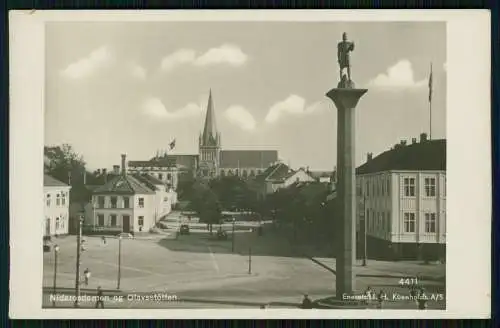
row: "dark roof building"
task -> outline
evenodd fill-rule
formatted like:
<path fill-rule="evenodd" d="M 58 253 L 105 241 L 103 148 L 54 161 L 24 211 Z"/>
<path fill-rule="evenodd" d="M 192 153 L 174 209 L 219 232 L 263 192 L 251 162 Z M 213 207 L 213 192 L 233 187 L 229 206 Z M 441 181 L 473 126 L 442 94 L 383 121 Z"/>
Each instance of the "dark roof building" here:
<path fill-rule="evenodd" d="M 116 176 L 105 184 L 94 189 L 93 194 L 108 194 L 112 193 L 117 194 L 130 194 L 128 195 L 137 194 L 152 194 L 155 192 L 135 177 L 130 175 L 125 175 L 124 174 Z"/>
<path fill-rule="evenodd" d="M 282 181 L 294 173 L 294 171 L 284 163 L 279 162 L 270 166 L 263 172 L 256 177 L 257 180 L 264 181 L 264 180 L 271 181 Z"/>
<path fill-rule="evenodd" d="M 69 187 L 69 185 L 54 178 L 46 174 L 44 174 L 44 186 L 49 187 Z"/>
<path fill-rule="evenodd" d="M 356 169 L 356 175 L 379 172 L 403 170 L 412 171 L 446 170 L 446 139 L 440 139 L 438 140 L 427 140 L 407 145 L 402 144 L 396 146 L 392 149 L 387 151 L 368 161 Z"/>

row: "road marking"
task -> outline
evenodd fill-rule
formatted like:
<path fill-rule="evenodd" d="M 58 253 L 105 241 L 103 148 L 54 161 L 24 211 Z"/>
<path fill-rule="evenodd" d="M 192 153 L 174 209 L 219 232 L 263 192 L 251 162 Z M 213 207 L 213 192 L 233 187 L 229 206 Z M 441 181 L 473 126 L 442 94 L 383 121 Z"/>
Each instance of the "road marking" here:
<path fill-rule="evenodd" d="M 207 244 L 207 246 L 209 250 L 212 260 L 212 262 L 214 266 L 215 270 L 216 268 L 217 273 L 219 273 L 219 268 L 217 262 L 210 246 L 210 245 Z"/>

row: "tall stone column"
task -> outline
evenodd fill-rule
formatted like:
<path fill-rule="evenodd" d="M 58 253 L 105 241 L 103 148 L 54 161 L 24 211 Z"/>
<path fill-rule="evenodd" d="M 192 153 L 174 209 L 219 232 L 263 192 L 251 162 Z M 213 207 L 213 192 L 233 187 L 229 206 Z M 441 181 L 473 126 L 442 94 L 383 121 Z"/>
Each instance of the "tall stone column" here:
<path fill-rule="evenodd" d="M 336 191 L 339 208 L 339 213 L 335 213 L 340 218 L 339 227 L 340 231 L 338 243 L 339 248 L 337 253 L 336 264 L 336 297 L 341 300 L 343 294 L 352 294 L 355 288 L 355 276 L 353 270 L 353 266 L 356 260 L 356 195 L 355 166 L 355 109 L 359 100 L 367 91 L 367 89 L 355 89 L 353 82 L 342 85 L 339 82 L 339 87 L 331 90 L 326 94 L 334 103 L 338 111 L 337 134 L 337 175 L 338 179 Z"/>

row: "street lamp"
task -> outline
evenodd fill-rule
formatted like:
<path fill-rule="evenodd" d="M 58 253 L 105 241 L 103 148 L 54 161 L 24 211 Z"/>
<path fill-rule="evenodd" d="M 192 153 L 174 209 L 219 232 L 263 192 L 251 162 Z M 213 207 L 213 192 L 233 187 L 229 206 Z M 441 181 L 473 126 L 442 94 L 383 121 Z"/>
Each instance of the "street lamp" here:
<path fill-rule="evenodd" d="M 120 234 L 119 239 L 119 244 L 118 261 L 118 272 L 117 283 L 117 287 L 118 291 L 120 289 L 121 273 L 121 251 L 122 237 Z"/>
<path fill-rule="evenodd" d="M 82 227 L 84 220 L 84 216 L 80 215 L 78 222 L 77 248 L 76 268 L 75 287 L 75 294 L 76 298 L 74 304 L 75 307 L 79 307 L 80 289 L 80 264 L 81 247 L 82 231 Z"/>
<path fill-rule="evenodd" d="M 59 246 L 56 244 L 54 247 L 54 268 L 53 287 L 53 307 L 57 306 L 56 305 L 56 300 L 55 302 L 56 296 L 57 277 L 57 270 L 58 258 Z"/>
<path fill-rule="evenodd" d="M 234 244 L 235 240 L 234 242 L 235 236 L 235 219 L 233 216 L 232 221 L 232 251 L 234 254 Z"/>

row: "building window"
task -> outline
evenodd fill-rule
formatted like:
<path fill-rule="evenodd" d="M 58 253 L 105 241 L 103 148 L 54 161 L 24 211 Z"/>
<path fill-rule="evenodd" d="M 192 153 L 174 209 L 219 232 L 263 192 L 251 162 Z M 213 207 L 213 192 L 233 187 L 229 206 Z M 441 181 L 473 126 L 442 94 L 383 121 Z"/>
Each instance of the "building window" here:
<path fill-rule="evenodd" d="M 167 180 L 169 180 L 170 181 L 172 177 L 173 176 L 169 173 L 167 173 Z"/>
<path fill-rule="evenodd" d="M 425 178 L 424 181 L 425 191 L 425 195 L 428 197 L 434 197 L 436 194 L 436 179 L 434 178 Z"/>
<path fill-rule="evenodd" d="M 388 178 L 387 183 L 387 195 L 390 196 L 390 192 L 391 188 L 390 184 L 390 180 Z"/>
<path fill-rule="evenodd" d="M 101 208 L 105 208 L 105 197 L 103 196 L 98 196 L 98 207 Z"/>
<path fill-rule="evenodd" d="M 111 208 L 117 208 L 117 198 L 116 196 L 112 196 L 111 198 L 110 196 Z"/>
<path fill-rule="evenodd" d="M 159 173 L 158 176 L 158 178 L 159 180 L 163 180 L 163 174 Z"/>
<path fill-rule="evenodd" d="M 56 217 L 56 225 L 55 229 L 58 230 L 59 230 L 60 226 L 60 218 L 58 217 Z"/>
<path fill-rule="evenodd" d="M 435 233 L 436 231 L 436 213 L 425 213 L 425 232 L 428 233 Z"/>
<path fill-rule="evenodd" d="M 46 206 L 50 206 L 49 207 L 51 206 L 51 201 L 50 194 L 47 194 L 46 197 Z"/>
<path fill-rule="evenodd" d="M 415 195 L 415 178 L 404 178 L 404 195 L 407 197 L 414 197 Z"/>
<path fill-rule="evenodd" d="M 60 206 L 60 196 L 58 193 L 56 196 L 56 206 Z"/>
<path fill-rule="evenodd" d="M 138 199 L 138 204 L 139 208 L 144 208 L 144 197 L 143 199 L 142 197 Z"/>
<path fill-rule="evenodd" d="M 370 194 L 369 189 L 370 191 L 370 186 L 368 180 L 366 183 L 366 196 L 369 196 Z"/>
<path fill-rule="evenodd" d="M 415 213 L 404 213 L 404 231 L 408 233 L 414 233 L 415 231 L 416 220 L 415 217 Z"/>
<path fill-rule="evenodd" d="M 110 224 L 112 227 L 116 227 L 117 223 L 117 216 L 115 214 L 111 214 L 113 215 L 110 215 Z"/>
<path fill-rule="evenodd" d="M 124 207 L 125 208 L 129 208 L 130 206 L 130 202 L 129 197 L 123 197 Z"/>
<path fill-rule="evenodd" d="M 168 197 L 164 197 L 163 201 L 166 202 L 168 202 Z"/>
<path fill-rule="evenodd" d="M 138 219 L 138 225 L 140 226 L 144 226 L 144 216 L 139 216 Z"/>
<path fill-rule="evenodd" d="M 65 206 L 66 202 L 66 194 L 64 191 L 61 195 L 62 199 L 62 205 Z"/>
<path fill-rule="evenodd" d="M 99 214 L 98 217 L 98 225 L 100 226 L 104 226 L 104 216 L 103 214 Z"/>

